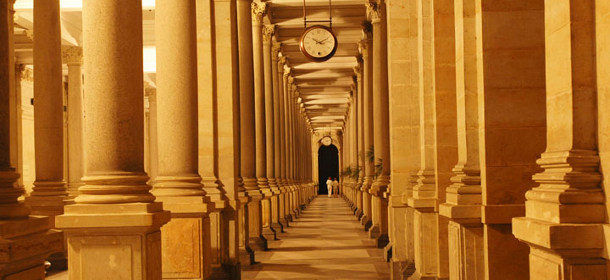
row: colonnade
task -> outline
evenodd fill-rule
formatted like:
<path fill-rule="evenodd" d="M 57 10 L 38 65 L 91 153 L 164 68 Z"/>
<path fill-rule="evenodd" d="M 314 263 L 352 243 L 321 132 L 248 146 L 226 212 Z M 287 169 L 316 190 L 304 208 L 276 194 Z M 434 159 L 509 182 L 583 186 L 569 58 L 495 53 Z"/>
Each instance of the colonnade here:
<path fill-rule="evenodd" d="M 34 0 L 35 33 L 34 56 L 36 175 L 34 191 L 23 201 L 17 200 L 25 192 L 18 179 L 11 148 L 19 138 L 14 131 L 16 124 L 11 99 L 21 96 L 15 89 L 15 55 L 13 49 L 13 0 L 0 0 L 0 79 L 2 83 L 0 97 L 0 238 L 8 257 L 0 259 L 0 279 L 43 279 L 45 260 L 68 263 L 70 279 L 98 278 L 119 279 L 192 279 L 239 278 L 241 266 L 255 262 L 255 250 L 267 250 L 266 241 L 277 239 L 277 234 L 284 231 L 316 194 L 312 180 L 311 141 L 312 129 L 285 59 L 274 35 L 275 28 L 263 19 L 268 9 L 265 4 L 246 0 L 226 1 L 157 0 L 155 26 L 157 69 L 155 82 L 144 81 L 143 66 L 142 6 L 139 1 L 83 1 L 83 47 L 61 47 L 59 0 Z M 68 64 L 67 101 L 63 100 L 62 64 Z M 62 123 L 66 114 L 68 121 L 67 137 Z"/>
<path fill-rule="evenodd" d="M 605 1 L 523 1 L 425 0 L 403 1 L 387 0 L 368 3 L 368 21 L 363 26 L 359 65 L 353 74 L 356 82 L 344 132 L 343 166 L 351 168 L 343 173 L 343 194 L 369 234 L 385 252 L 395 279 L 608 279 L 607 238 L 603 237 L 604 228 L 608 225 L 606 189 L 602 170 L 609 162 L 605 156 L 608 152 L 608 72 L 609 4 Z M 389 121 L 382 120 L 387 112 Z"/>

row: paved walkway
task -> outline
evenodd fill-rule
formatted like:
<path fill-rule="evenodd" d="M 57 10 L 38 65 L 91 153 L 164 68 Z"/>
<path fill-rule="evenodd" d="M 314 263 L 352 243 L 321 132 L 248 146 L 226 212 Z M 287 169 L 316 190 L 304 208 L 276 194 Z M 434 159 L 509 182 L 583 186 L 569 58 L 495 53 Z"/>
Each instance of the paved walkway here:
<path fill-rule="evenodd" d="M 286 232 L 277 236 L 282 240 L 269 242 L 270 250 L 265 252 L 257 252 L 256 257 L 258 264 L 242 267 L 242 279 L 390 279 L 389 266 L 383 259 L 383 250 L 375 248 L 373 241 L 369 238 L 343 198 L 329 198 L 325 196 L 318 196 L 289 227 L 285 228 Z"/>

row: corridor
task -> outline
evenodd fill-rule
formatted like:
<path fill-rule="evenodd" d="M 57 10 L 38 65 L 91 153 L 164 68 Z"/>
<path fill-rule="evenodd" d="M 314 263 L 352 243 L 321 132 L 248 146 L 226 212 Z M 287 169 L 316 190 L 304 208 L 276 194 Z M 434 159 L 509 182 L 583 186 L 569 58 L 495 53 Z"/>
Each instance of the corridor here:
<path fill-rule="evenodd" d="M 256 258 L 260 263 L 255 265 L 243 267 L 242 279 L 389 279 L 389 266 L 383 259 L 383 250 L 375 248 L 373 240 L 369 239 L 366 232 L 362 228 L 346 203 L 342 198 L 331 198 L 321 195 L 316 198 L 289 227 L 285 229 L 286 232 L 277 237 L 282 240 L 270 242 L 268 251 L 256 252 Z"/>

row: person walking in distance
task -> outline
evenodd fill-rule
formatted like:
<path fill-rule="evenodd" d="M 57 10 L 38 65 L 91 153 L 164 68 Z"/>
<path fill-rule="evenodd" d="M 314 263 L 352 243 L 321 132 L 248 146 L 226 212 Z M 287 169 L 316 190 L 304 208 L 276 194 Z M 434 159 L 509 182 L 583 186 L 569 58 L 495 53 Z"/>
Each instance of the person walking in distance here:
<path fill-rule="evenodd" d="M 330 198 L 332 194 L 333 186 L 333 182 L 332 177 L 329 177 L 327 181 L 326 182 L 328 193 L 328 197 Z"/>
<path fill-rule="evenodd" d="M 333 193 L 334 198 L 335 196 L 338 197 L 339 191 L 339 183 L 337 179 L 338 178 L 334 178 L 333 183 L 332 181 Z"/>

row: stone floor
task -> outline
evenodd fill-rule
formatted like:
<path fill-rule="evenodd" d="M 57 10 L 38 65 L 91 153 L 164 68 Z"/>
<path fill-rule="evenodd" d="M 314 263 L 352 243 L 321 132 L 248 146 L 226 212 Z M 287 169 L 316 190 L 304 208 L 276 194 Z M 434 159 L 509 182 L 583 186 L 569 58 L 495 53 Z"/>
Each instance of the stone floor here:
<path fill-rule="evenodd" d="M 302 213 L 300 217 L 287 228 L 285 233 L 279 235 L 280 240 L 269 243 L 270 251 L 256 253 L 256 259 L 261 263 L 246 267 L 242 267 L 242 279 L 390 279 L 389 266 L 383 259 L 383 250 L 375 248 L 374 244 L 355 217 L 346 203 L 342 198 L 329 198 L 325 196 L 318 196 Z"/>
<path fill-rule="evenodd" d="M 375 248 L 374 244 L 355 217 L 346 203 L 342 198 L 329 198 L 325 196 L 318 196 L 286 230 L 278 236 L 281 240 L 269 242 L 270 251 L 255 253 L 258 264 L 242 267 L 242 279 L 301 279 L 305 280 L 322 279 L 390 279 L 389 266 L 383 259 L 383 250 Z M 67 272 L 47 276 L 48 280 L 68 280 Z"/>

